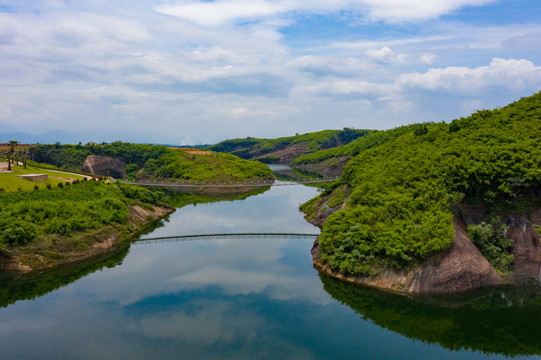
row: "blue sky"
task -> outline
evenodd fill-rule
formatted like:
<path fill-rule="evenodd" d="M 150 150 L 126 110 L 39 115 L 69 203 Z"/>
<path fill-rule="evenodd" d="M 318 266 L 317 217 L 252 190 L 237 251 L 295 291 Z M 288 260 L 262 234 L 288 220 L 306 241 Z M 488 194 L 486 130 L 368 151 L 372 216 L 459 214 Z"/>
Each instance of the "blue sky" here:
<path fill-rule="evenodd" d="M 252 136 L 269 138 L 342 127 L 385 129 L 413 122 L 451 120 L 479 109 L 498 107 L 541 90 L 541 0 L 278 0 L 222 0 L 218 1 L 130 0 L 69 1 L 65 0 L 0 0 L 0 133 L 21 131 L 35 134 L 58 130 L 71 133 L 70 141 L 124 141 L 181 144 L 213 143 L 228 138 Z"/>

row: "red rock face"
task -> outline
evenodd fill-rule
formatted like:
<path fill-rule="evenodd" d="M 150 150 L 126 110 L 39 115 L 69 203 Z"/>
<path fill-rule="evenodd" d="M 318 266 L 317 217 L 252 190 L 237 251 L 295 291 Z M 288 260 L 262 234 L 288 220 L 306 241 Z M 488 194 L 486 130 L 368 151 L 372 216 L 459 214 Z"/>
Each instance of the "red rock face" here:
<path fill-rule="evenodd" d="M 479 288 L 503 285 L 503 279 L 494 268 L 475 246 L 467 234 L 463 225 L 460 221 L 455 221 L 455 231 L 454 242 L 449 251 L 442 256 L 440 260 L 433 260 L 424 265 L 418 270 L 414 271 L 411 281 L 408 288 L 409 292 L 427 294 L 436 294 L 460 292 Z"/>
<path fill-rule="evenodd" d="M 109 157 L 98 155 L 89 155 L 85 160 L 82 167 L 82 171 L 93 174 L 105 176 L 110 176 L 114 178 L 123 178 L 127 176 L 125 170 L 126 164 L 121 161 L 121 160 Z"/>
<path fill-rule="evenodd" d="M 320 261 L 318 241 L 316 240 L 312 249 L 314 267 L 323 272 L 347 282 L 377 287 L 383 289 L 400 292 L 423 294 L 440 294 L 460 292 L 486 287 L 498 286 L 504 284 L 504 280 L 477 248 L 466 233 L 465 224 L 479 223 L 491 216 L 483 206 L 469 206 L 463 205 L 459 210 L 460 215 L 455 218 L 454 228 L 455 232 L 453 245 L 445 253 L 434 255 L 417 268 L 407 272 L 397 272 L 390 269 L 382 270 L 375 276 L 367 277 L 348 277 L 334 271 Z M 509 215 L 501 219 L 509 227 L 506 236 L 514 241 L 513 254 L 515 258 L 512 274 L 506 277 L 505 282 L 518 285 L 541 281 L 541 254 L 540 235 L 536 229 L 541 229 L 541 210 L 537 210 L 522 216 Z M 316 226 L 322 227 L 329 216 L 340 208 L 328 208 L 326 204 L 327 198 L 322 198 L 316 206 L 317 212 L 307 219 Z"/>
<path fill-rule="evenodd" d="M 317 269 L 330 275 L 348 282 L 376 287 L 382 289 L 405 293 L 424 294 L 440 294 L 457 293 L 480 288 L 497 286 L 503 284 L 503 279 L 475 246 L 467 234 L 461 222 L 457 220 L 455 224 L 455 237 L 454 242 L 450 249 L 443 254 L 436 255 L 417 268 L 406 272 L 397 272 L 390 269 L 380 271 L 377 275 L 365 277 L 347 277 L 333 271 L 319 261 L 318 247 L 317 240 L 312 250 L 314 265 Z"/>
<path fill-rule="evenodd" d="M 508 216 L 505 221 L 510 228 L 507 233 L 507 237 L 513 239 L 514 243 L 513 254 L 515 257 L 513 272 L 514 281 L 517 282 L 541 281 L 541 254 L 540 237 L 533 226 L 541 224 L 541 211 L 539 210 L 527 215 L 517 216 Z"/>

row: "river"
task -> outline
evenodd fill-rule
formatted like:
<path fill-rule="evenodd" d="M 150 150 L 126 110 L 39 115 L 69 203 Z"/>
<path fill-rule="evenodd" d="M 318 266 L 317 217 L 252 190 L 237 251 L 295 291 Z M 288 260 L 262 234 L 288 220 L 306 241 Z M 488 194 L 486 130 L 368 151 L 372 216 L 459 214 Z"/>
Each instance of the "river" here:
<path fill-rule="evenodd" d="M 182 241 L 141 241 L 110 257 L 54 271 L 17 277 L 6 276 L 0 277 L 0 359 L 171 359 L 357 359 L 500 359 L 508 356 L 538 358 L 541 353 L 541 299 L 537 291 L 508 289 L 471 294 L 466 297 L 426 298 L 405 297 L 342 283 L 320 274 L 312 267 L 310 251 L 314 238 L 288 235 L 261 237 L 230 236 L 186 239 Z M 194 234 L 237 233 L 318 233 L 319 229 L 306 222 L 298 210 L 299 204 L 318 194 L 316 188 L 301 186 L 279 186 L 242 200 L 224 201 L 183 206 L 142 239 Z"/>

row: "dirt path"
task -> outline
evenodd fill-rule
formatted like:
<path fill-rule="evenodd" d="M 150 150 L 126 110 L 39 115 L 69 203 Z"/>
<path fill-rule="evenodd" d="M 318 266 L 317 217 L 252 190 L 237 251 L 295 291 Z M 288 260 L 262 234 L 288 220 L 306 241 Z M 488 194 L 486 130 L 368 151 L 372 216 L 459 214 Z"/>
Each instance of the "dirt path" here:
<path fill-rule="evenodd" d="M 63 171 L 47 169 L 42 169 L 45 170 L 53 172 L 68 174 L 72 175 L 81 176 L 89 180 L 94 178 L 91 176 L 75 173 L 74 173 L 67 171 Z"/>

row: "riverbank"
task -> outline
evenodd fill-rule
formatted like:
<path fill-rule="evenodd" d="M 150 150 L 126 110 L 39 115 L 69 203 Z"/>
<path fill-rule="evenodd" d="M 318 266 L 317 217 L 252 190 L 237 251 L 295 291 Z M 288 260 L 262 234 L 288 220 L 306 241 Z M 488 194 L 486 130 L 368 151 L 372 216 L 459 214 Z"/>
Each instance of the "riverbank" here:
<path fill-rule="evenodd" d="M 25 272 L 54 267 L 90 258 L 108 252 L 129 241 L 135 236 L 153 223 L 174 211 L 174 207 L 169 204 L 169 197 L 162 192 L 149 190 L 139 187 L 112 183 L 108 181 L 77 181 L 61 183 L 56 187 L 50 187 L 40 190 L 0 192 L 0 271 L 10 271 Z"/>
<path fill-rule="evenodd" d="M 128 223 L 124 225 L 109 225 L 76 234 L 72 236 L 63 238 L 49 236 L 45 236 L 32 242 L 28 245 L 10 248 L 10 256 L 0 255 L 0 271 L 13 272 L 27 272 L 52 268 L 87 260 L 101 256 L 107 253 L 117 251 L 131 242 L 133 238 L 151 226 L 157 221 L 166 217 L 175 210 L 167 207 L 146 204 L 145 206 L 133 205 L 129 206 Z"/>

